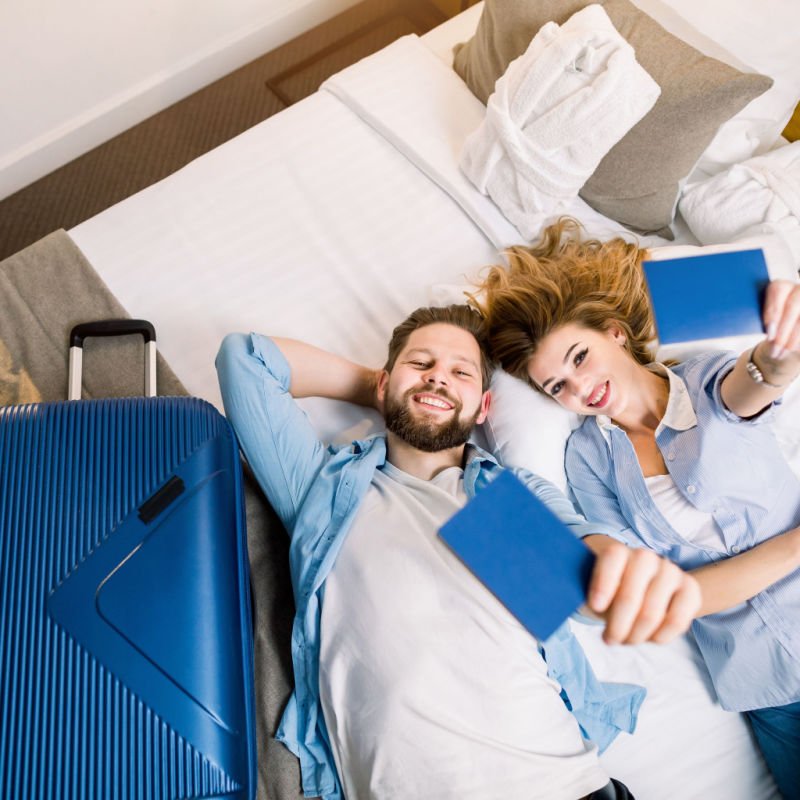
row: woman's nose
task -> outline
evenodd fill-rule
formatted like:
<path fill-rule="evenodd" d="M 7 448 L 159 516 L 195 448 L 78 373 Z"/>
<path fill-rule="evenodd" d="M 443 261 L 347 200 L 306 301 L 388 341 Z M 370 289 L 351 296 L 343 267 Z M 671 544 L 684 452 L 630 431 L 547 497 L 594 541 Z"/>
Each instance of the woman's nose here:
<path fill-rule="evenodd" d="M 569 384 L 572 394 L 581 401 L 585 401 L 592 389 L 592 382 L 590 376 L 585 376 L 575 377 L 570 379 Z"/>

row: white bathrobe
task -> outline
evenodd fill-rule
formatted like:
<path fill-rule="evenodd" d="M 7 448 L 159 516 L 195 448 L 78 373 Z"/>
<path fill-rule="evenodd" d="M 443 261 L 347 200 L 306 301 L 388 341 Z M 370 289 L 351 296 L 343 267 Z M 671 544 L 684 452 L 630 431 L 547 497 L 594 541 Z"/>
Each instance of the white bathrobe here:
<path fill-rule="evenodd" d="M 482 193 L 488 194 L 527 240 L 537 234 L 544 219 L 558 212 L 565 202 L 574 198 L 608 151 L 654 106 L 661 89 L 636 60 L 633 48 L 621 37 L 600 5 L 590 5 L 575 14 L 564 24 L 548 23 L 536 34 L 525 53 L 510 64 L 488 101 L 486 116 L 479 128 L 467 139 L 461 157 L 461 168 Z"/>

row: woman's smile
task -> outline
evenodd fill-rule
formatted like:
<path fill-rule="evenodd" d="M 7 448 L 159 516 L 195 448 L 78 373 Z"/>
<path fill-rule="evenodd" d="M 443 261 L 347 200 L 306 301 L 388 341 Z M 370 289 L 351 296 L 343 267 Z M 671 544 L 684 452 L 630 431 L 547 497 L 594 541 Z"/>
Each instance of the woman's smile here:
<path fill-rule="evenodd" d="M 604 408 L 608 404 L 610 397 L 610 383 L 606 381 L 595 387 L 595 388 L 587 401 L 587 405 L 593 408 L 598 409 Z"/>

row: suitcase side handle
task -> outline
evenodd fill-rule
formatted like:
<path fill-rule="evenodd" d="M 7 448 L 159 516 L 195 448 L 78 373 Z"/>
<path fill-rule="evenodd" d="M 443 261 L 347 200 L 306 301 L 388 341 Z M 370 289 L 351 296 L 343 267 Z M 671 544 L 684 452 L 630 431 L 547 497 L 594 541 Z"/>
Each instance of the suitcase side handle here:
<path fill-rule="evenodd" d="M 122 319 L 112 319 L 82 323 L 74 326 L 70 333 L 68 389 L 68 400 L 79 400 L 81 395 L 83 343 L 86 338 L 141 334 L 145 343 L 145 397 L 156 397 L 156 336 L 154 326 L 146 320 Z"/>

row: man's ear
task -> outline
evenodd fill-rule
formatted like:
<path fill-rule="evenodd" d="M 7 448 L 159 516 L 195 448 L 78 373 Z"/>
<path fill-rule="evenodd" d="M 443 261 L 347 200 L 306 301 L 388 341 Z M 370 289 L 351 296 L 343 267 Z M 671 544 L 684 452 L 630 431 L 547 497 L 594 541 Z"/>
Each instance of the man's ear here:
<path fill-rule="evenodd" d="M 483 395 L 481 399 L 480 410 L 475 424 L 480 424 L 484 422 L 487 416 L 491 406 L 491 392 L 488 390 L 483 393 Z"/>
<path fill-rule="evenodd" d="M 376 389 L 376 405 L 379 411 L 383 414 L 385 397 L 387 389 L 389 377 L 389 374 L 385 369 L 380 371 L 378 378 Z"/>

